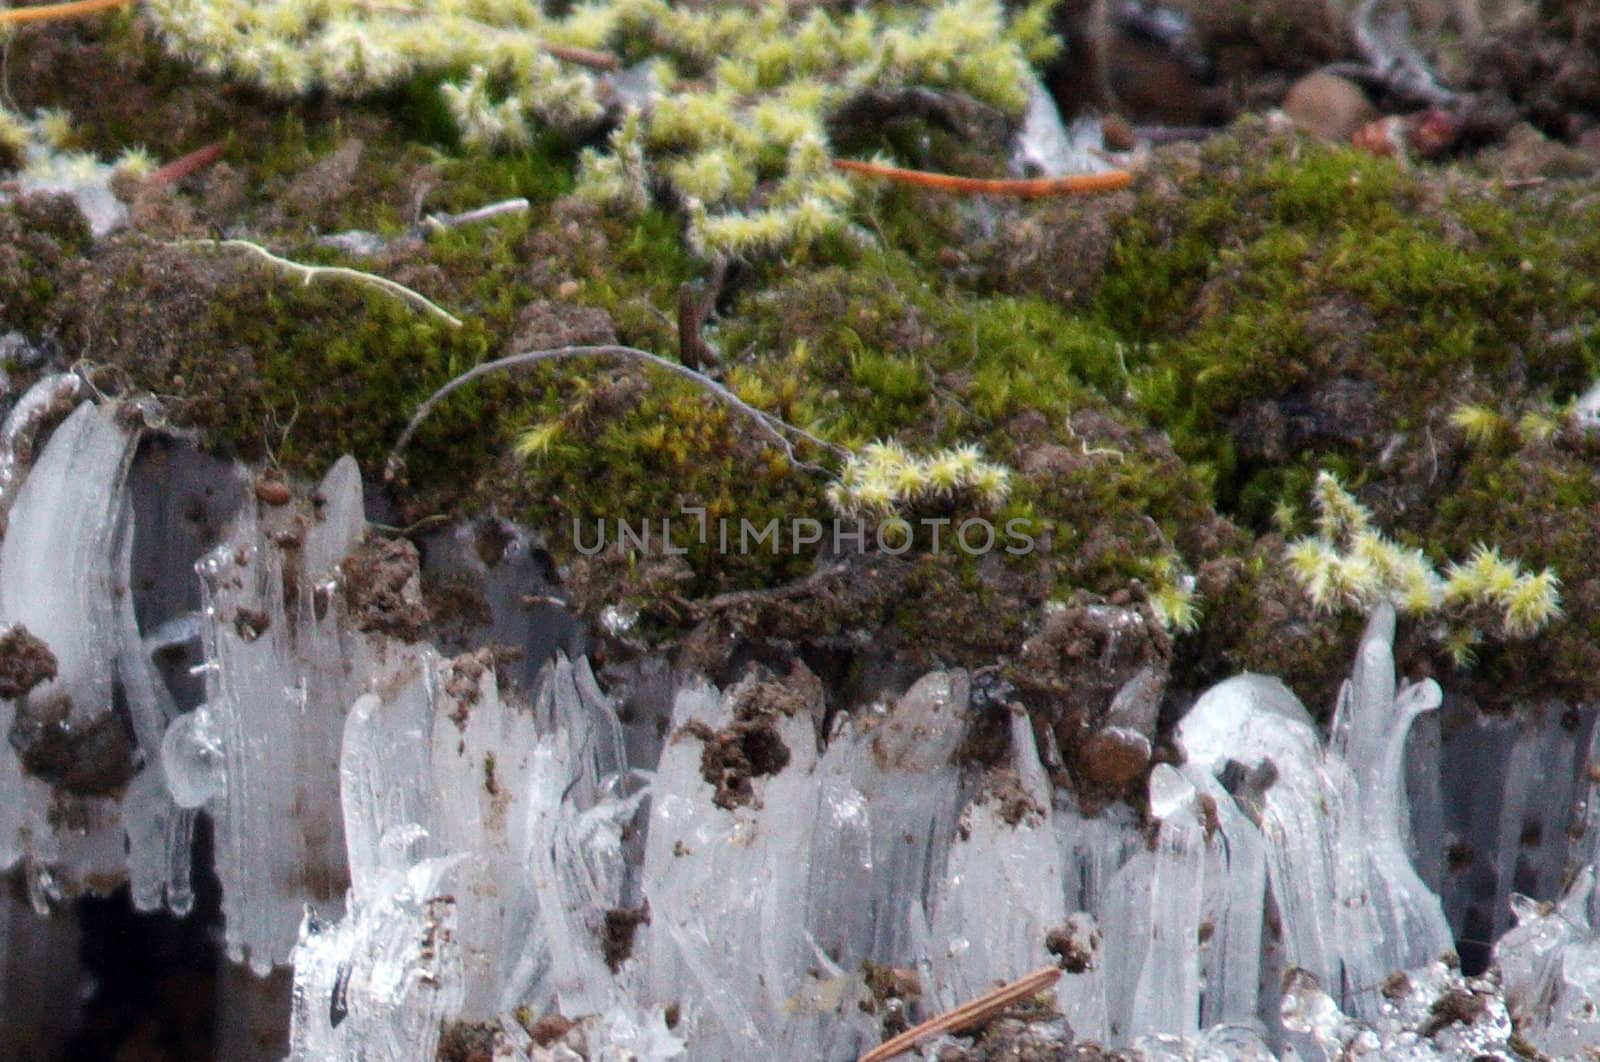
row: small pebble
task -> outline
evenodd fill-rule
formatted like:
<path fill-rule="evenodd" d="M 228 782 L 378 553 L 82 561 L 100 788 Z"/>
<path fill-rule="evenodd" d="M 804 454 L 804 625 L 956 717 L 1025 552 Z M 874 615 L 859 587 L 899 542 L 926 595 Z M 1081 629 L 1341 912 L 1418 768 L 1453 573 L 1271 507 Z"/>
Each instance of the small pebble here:
<path fill-rule="evenodd" d="M 264 504 L 272 506 L 280 506 L 287 505 L 292 499 L 292 493 L 289 487 L 280 480 L 263 477 L 256 480 L 254 491 L 258 500 Z"/>

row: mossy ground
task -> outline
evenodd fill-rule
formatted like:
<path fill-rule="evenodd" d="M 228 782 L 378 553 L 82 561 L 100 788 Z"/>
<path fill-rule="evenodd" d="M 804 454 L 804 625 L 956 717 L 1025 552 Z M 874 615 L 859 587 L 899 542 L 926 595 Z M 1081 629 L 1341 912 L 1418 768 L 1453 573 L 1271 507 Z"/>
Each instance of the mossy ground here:
<path fill-rule="evenodd" d="M 424 426 L 392 491 L 405 520 L 490 508 L 544 530 L 590 611 L 617 600 L 641 608 L 651 637 L 674 640 L 716 613 L 748 640 L 829 641 L 852 629 L 909 660 L 980 665 L 1014 652 L 1046 603 L 1082 590 L 1102 597 L 1194 573 L 1200 589 L 1201 627 L 1177 640 L 1177 684 L 1190 688 L 1243 667 L 1280 673 L 1320 708 L 1347 665 L 1358 618 L 1315 615 L 1281 564 L 1281 534 L 1306 531 L 1310 480 L 1320 468 L 1338 470 L 1393 535 L 1442 563 L 1482 541 L 1563 576 L 1567 615 L 1534 641 L 1506 645 L 1490 630 L 1467 682 L 1488 702 L 1597 694 L 1596 447 L 1578 430 L 1471 445 L 1449 420 L 1461 402 L 1492 404 L 1512 422 L 1569 400 L 1596 376 L 1600 203 L 1592 182 L 1566 181 L 1512 194 L 1466 169 L 1424 170 L 1303 141 L 1249 120 L 1204 145 L 1160 152 L 1132 191 L 1095 201 L 1006 204 L 885 190 L 859 217 L 863 238 L 733 270 L 709 332 L 726 382 L 748 402 L 846 447 L 893 436 L 916 451 L 972 440 L 1019 474 L 998 520 L 1029 519 L 1044 548 L 1024 558 L 916 557 L 845 592 L 719 614 L 716 595 L 804 580 L 815 555 L 723 555 L 693 544 L 685 557 L 577 557 L 571 521 L 662 519 L 699 506 L 713 519 L 828 518 L 823 476 L 790 466 L 750 425 L 685 382 L 614 363 L 578 363 L 483 381 L 450 400 Z M 461 155 L 420 89 L 362 105 L 282 104 L 207 82 L 182 81 L 121 19 L 42 30 L 16 42 L 12 68 L 37 72 L 21 105 L 67 101 L 88 146 L 104 152 L 144 142 L 165 159 L 224 138 L 223 163 L 179 185 L 140 194 L 131 230 L 94 246 L 70 213 L 43 201 L 0 208 L 0 311 L 5 327 L 54 344 L 62 358 L 116 367 L 105 380 L 158 393 L 217 449 L 314 477 L 348 450 L 373 479 L 416 404 L 458 372 L 576 323 L 664 355 L 676 354 L 678 287 L 708 272 L 684 251 L 680 218 L 664 208 L 624 222 L 568 197 L 578 145 L 551 142 L 495 159 Z M 244 255 L 176 244 L 217 230 L 250 237 L 297 261 L 354 265 L 407 283 L 465 319 L 457 330 L 383 295 L 330 280 L 307 286 Z M 438 233 L 417 225 L 421 214 L 465 209 L 525 195 L 528 213 Z M 387 248 L 365 259 L 317 244 L 316 236 L 350 228 L 380 234 Z M 1405 666 L 1415 674 L 1448 668 L 1425 624 L 1411 625 Z M 984 169 L 947 138 L 933 130 L 928 150 L 950 165 Z M 543 446 L 528 460 L 511 456 L 514 440 L 536 427 Z M 926 513 L 959 520 L 978 511 L 953 501 Z"/>

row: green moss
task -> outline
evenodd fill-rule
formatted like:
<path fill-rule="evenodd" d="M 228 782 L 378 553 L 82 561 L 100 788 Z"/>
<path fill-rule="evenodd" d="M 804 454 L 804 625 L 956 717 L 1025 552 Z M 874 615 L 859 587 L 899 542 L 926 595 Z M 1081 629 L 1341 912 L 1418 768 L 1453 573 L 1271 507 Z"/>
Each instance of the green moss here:
<path fill-rule="evenodd" d="M 1216 507 L 1258 532 L 1304 533 L 1311 480 L 1319 469 L 1333 471 L 1358 490 L 1387 532 L 1441 564 L 1487 542 L 1533 571 L 1548 565 L 1563 577 L 1566 617 L 1541 634 L 1537 650 L 1500 634 L 1496 617 L 1484 615 L 1479 667 L 1466 680 L 1486 703 L 1503 699 L 1505 689 L 1584 698 L 1597 665 L 1592 647 L 1600 605 L 1587 591 L 1597 543 L 1589 526 L 1600 489 L 1587 441 L 1572 429 L 1556 431 L 1556 406 L 1589 385 L 1597 371 L 1595 283 L 1597 207 L 1579 186 L 1554 187 L 1535 197 L 1504 198 L 1469 178 L 1402 167 L 1346 149 L 1322 148 L 1244 124 L 1194 155 L 1173 152 L 1158 166 L 1121 234 L 1092 310 L 1108 330 L 1124 338 L 1137 413 L 1166 430 L 1192 478 L 1209 485 Z M 1275 671 L 1320 697 L 1353 633 L 1312 613 L 1277 573 L 1283 541 L 1268 533 L 1221 593 L 1206 630 L 1184 650 L 1197 674 L 1217 675 L 1216 661 Z M 1491 439 L 1472 443 L 1451 417 L 1468 402 L 1500 411 L 1506 427 Z M 1419 637 L 1404 650 L 1433 670 L 1453 667 Z"/>
<path fill-rule="evenodd" d="M 1099 318 L 1128 337 L 1135 393 L 1145 413 L 1171 433 L 1180 454 L 1215 480 L 1217 504 L 1263 530 L 1273 506 L 1318 466 L 1368 464 L 1393 434 L 1437 430 L 1441 412 L 1465 386 L 1538 391 L 1560 400 L 1587 383 L 1596 367 L 1593 351 L 1584 342 L 1544 351 L 1547 334 L 1591 314 L 1593 282 L 1562 266 L 1572 250 L 1548 223 L 1532 222 L 1470 187 L 1430 188 L 1395 164 L 1349 149 L 1328 149 L 1259 134 L 1247 126 L 1239 138 L 1222 138 L 1208 147 L 1184 197 L 1148 198 L 1123 234 L 1095 307 Z M 1303 403 L 1336 378 L 1376 387 L 1376 419 L 1341 439 L 1335 431 L 1298 448 L 1298 476 L 1285 477 L 1284 462 L 1240 458 L 1238 418 L 1254 405 Z"/>

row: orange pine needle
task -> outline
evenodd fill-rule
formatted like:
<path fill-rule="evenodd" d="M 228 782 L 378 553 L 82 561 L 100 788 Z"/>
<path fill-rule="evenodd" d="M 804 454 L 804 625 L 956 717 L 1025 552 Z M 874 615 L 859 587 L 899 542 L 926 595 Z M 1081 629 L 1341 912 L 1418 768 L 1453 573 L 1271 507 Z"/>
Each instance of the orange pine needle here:
<path fill-rule="evenodd" d="M 188 154 L 155 170 L 145 179 L 145 183 L 153 185 L 175 183 L 212 164 L 224 153 L 225 143 L 218 141 Z"/>
<path fill-rule="evenodd" d="M 922 1023 L 892 1038 L 860 1056 L 857 1062 L 885 1062 L 940 1034 L 971 1027 L 1017 1003 L 1049 988 L 1060 978 L 1062 970 L 1055 966 L 1046 966 L 1017 980 L 1001 986 L 953 1010 Z"/>
<path fill-rule="evenodd" d="M 955 193 L 1030 198 L 1109 191 L 1127 187 L 1132 181 L 1132 174 L 1122 170 L 1031 179 L 991 179 L 964 177 L 909 169 L 849 159 L 835 159 L 832 165 L 841 170 L 880 177 L 910 185 Z"/>
<path fill-rule="evenodd" d="M 36 22 L 79 17 L 130 4 L 133 0 L 73 0 L 69 2 L 0 10 L 0 25 Z"/>

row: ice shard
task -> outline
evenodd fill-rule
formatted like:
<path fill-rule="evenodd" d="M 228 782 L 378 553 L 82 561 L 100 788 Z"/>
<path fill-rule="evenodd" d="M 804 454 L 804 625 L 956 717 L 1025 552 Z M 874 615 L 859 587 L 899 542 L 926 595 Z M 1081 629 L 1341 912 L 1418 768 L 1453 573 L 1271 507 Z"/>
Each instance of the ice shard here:
<path fill-rule="evenodd" d="M 319 510 L 314 514 L 295 505 L 271 506 L 251 494 L 224 543 L 202 560 L 206 700 L 223 754 L 226 792 L 209 805 L 217 821 L 217 870 L 222 883 L 228 953 L 236 961 L 247 961 L 261 974 L 288 960 L 307 904 L 331 916 L 339 910 L 348 879 L 342 821 L 338 811 L 338 756 L 346 709 L 365 690 L 369 667 L 340 592 L 339 563 L 360 544 L 364 529 L 360 480 L 353 458 L 337 462 L 318 488 Z"/>
<path fill-rule="evenodd" d="M 1052 784 L 1040 765 L 1027 713 L 1017 709 L 1011 712 L 1012 767 L 1000 780 L 1006 791 L 985 793 L 963 811 L 957 838 L 950 848 L 944 879 L 932 902 L 931 961 L 935 983 L 946 998 L 961 1002 L 1051 961 L 1046 939 L 1066 922 L 1065 892 L 1061 879 L 1061 855 L 1047 814 L 1052 802 Z"/>
<path fill-rule="evenodd" d="M 1274 902 L 1282 923 L 1287 963 L 1315 975 L 1344 1008 L 1363 1018 L 1382 1009 L 1381 986 L 1388 973 L 1422 964 L 1453 951 L 1453 940 L 1438 898 L 1413 870 L 1400 828 L 1409 822 L 1403 776 L 1405 741 L 1412 720 L 1440 703 L 1439 687 L 1430 680 L 1414 686 L 1396 686 L 1392 648 L 1395 620 L 1391 606 L 1378 606 L 1362 639 L 1353 676 L 1341 691 L 1328 748 L 1323 751 L 1303 706 L 1277 681 L 1244 675 L 1207 692 L 1179 724 L 1178 740 L 1190 763 L 1251 792 L 1239 793 L 1238 809 L 1260 822 Z"/>
<path fill-rule="evenodd" d="M 117 673 L 110 665 L 125 648 L 125 545 L 129 513 L 122 487 L 138 439 L 116 406 L 79 404 L 55 429 L 15 494 L 0 547 L 0 619 L 3 623 L 11 697 L 0 706 L 0 728 L 9 738 L 0 748 L 0 868 L 22 859 L 48 873 L 35 879 L 41 895 L 74 894 L 95 882 L 120 881 L 125 868 L 120 800 L 139 764 L 138 749 L 115 711 Z M 15 441 L 17 420 L 33 421 L 32 402 L 26 396 L 8 421 L 6 438 Z M 72 394 L 64 385 L 48 393 Z M 129 677 L 145 677 L 136 665 Z"/>

